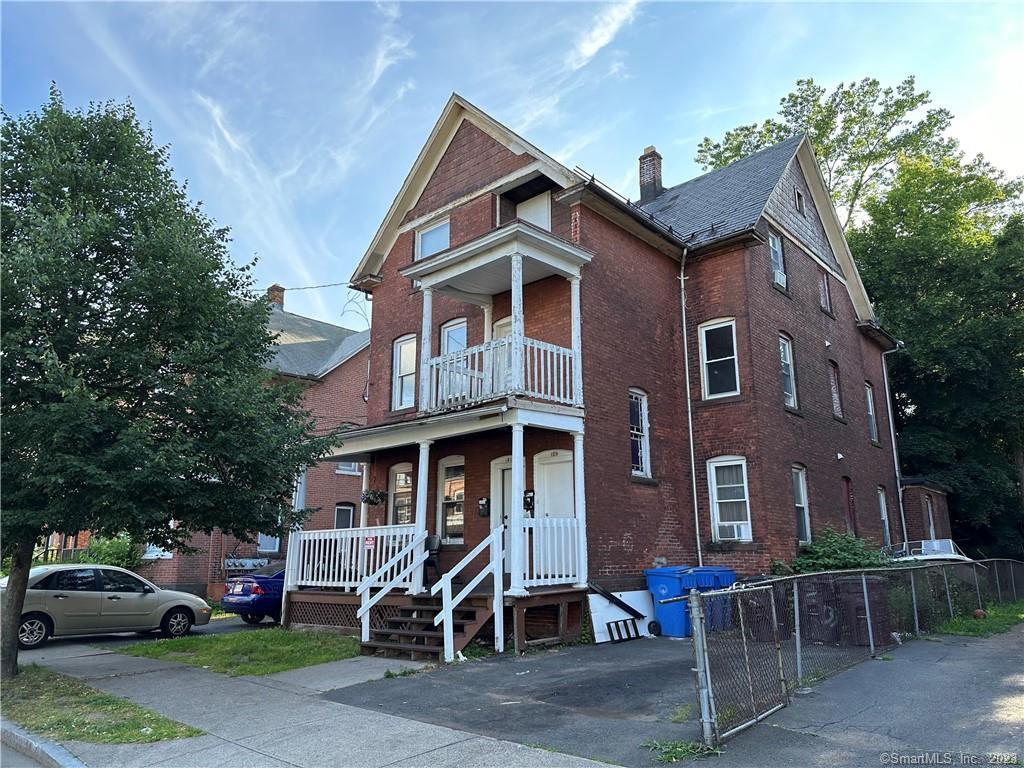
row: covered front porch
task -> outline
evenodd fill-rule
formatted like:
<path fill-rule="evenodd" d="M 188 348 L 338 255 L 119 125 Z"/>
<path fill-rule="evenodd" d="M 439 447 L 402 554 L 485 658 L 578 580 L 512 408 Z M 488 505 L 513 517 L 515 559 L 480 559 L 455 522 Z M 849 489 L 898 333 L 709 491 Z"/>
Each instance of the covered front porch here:
<path fill-rule="evenodd" d="M 289 589 L 312 588 L 357 592 L 374 573 L 386 571 L 374 580 L 410 594 L 420 594 L 490 537 L 500 538 L 500 571 L 506 595 L 525 596 L 532 587 L 587 584 L 586 525 L 582 413 L 570 408 L 523 406 L 515 400 L 475 411 L 353 431 L 336 450 L 337 459 L 362 463 L 364 498 L 356 527 L 295 532 L 291 538 L 287 585 Z M 454 583 L 467 583 L 487 564 L 481 551 L 453 577 Z"/>

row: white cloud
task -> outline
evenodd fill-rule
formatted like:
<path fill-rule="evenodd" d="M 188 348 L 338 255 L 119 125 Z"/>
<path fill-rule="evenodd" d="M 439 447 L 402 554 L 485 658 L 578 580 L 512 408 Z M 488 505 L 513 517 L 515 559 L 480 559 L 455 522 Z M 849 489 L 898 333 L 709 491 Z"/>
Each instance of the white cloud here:
<path fill-rule="evenodd" d="M 621 29 L 633 20 L 639 0 L 625 0 L 625 1 L 606 6 L 600 12 L 591 26 L 579 35 L 572 50 L 567 54 L 566 63 L 571 70 L 576 71 L 587 65 L 601 50 L 612 42 Z"/>
<path fill-rule="evenodd" d="M 959 138 L 964 150 L 970 155 L 982 152 L 989 161 L 1012 176 L 1024 176 L 1024 144 L 1021 140 L 1021 126 L 1024 122 L 1024 103 L 1020 98 L 1020 73 L 1024 72 L 1024 50 L 1016 43 L 1011 43 L 988 56 L 982 69 L 989 73 L 989 78 L 976 82 L 976 90 L 970 94 L 972 105 L 954 116 L 951 132 Z"/>

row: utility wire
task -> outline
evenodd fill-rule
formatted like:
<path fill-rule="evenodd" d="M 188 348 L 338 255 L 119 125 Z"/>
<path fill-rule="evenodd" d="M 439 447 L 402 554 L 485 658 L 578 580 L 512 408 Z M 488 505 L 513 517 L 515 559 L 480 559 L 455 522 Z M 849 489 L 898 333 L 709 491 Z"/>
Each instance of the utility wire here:
<path fill-rule="evenodd" d="M 318 285 L 297 287 L 288 287 L 283 290 L 290 291 L 309 290 L 314 289 L 334 287 L 348 285 L 348 282 L 337 282 L 335 283 Z M 263 289 L 268 291 L 269 289 Z"/>

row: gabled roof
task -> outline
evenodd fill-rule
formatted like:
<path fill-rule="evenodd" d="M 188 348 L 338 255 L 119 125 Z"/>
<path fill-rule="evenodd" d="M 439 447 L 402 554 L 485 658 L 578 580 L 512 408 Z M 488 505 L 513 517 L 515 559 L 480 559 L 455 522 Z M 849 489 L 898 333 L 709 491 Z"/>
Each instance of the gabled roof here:
<path fill-rule="evenodd" d="M 453 93 L 421 150 L 366 252 L 349 281 L 354 285 L 377 274 L 397 238 L 404 214 L 415 205 L 462 122 L 467 120 L 499 142 L 518 154 L 527 153 L 536 159 L 535 168 L 566 188 L 581 181 L 582 177 L 571 171 L 457 94 Z"/>
<path fill-rule="evenodd" d="M 276 333 L 275 355 L 268 367 L 283 374 L 305 378 L 319 379 L 369 345 L 369 330 L 356 331 L 288 312 L 272 307 L 268 325 L 271 331 Z"/>
<path fill-rule="evenodd" d="M 772 193 L 804 140 L 804 136 L 794 136 L 780 143 L 741 159 L 723 168 L 715 170 L 665 190 L 653 200 L 642 205 L 641 209 L 668 224 L 692 249 L 752 229 L 758 222 Z"/>

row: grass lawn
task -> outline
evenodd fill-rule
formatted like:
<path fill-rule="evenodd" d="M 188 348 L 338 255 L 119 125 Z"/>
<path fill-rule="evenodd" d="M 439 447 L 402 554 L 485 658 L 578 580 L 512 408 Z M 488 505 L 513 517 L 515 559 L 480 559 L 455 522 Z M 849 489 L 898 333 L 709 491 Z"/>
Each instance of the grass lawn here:
<path fill-rule="evenodd" d="M 169 719 L 126 700 L 101 692 L 81 681 L 35 665 L 22 667 L 19 676 L 3 685 L 2 713 L 4 717 L 40 735 L 60 741 L 73 740 L 105 744 L 144 743 L 202 735 L 203 731 Z"/>
<path fill-rule="evenodd" d="M 142 642 L 119 648 L 118 652 L 136 656 L 181 662 L 234 676 L 243 675 L 264 675 L 354 657 L 360 653 L 359 643 L 355 638 L 326 632 L 308 632 L 275 627 L 261 630 L 238 632 L 232 634 L 196 636 Z"/>
<path fill-rule="evenodd" d="M 985 637 L 999 633 L 1006 632 L 1018 624 L 1024 622 L 1024 599 L 1013 603 L 999 604 L 993 604 L 986 610 L 987 616 L 983 619 L 976 619 L 971 616 L 959 616 L 948 620 L 935 629 L 935 633 L 943 634 Z"/>

